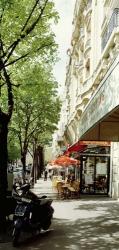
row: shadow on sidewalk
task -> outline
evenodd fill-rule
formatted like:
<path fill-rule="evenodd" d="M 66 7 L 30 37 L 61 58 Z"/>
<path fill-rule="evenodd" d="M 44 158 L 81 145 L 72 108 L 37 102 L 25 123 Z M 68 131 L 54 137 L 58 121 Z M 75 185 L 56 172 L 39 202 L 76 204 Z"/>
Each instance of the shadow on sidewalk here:
<path fill-rule="evenodd" d="M 5 232 L 3 232 L 1 233 L 0 231 L 0 243 L 7 243 L 12 241 L 12 237 L 13 225 L 13 221 L 9 220 L 8 219 Z"/>

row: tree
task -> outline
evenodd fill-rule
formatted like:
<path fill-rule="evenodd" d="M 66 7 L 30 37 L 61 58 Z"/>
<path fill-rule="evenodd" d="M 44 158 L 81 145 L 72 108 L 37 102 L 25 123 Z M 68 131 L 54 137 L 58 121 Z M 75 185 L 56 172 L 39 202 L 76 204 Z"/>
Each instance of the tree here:
<path fill-rule="evenodd" d="M 30 64 L 31 61 L 48 61 L 54 58 L 54 54 L 56 50 L 56 46 L 54 40 L 54 36 L 50 28 L 51 21 L 54 17 L 55 21 L 57 19 L 57 15 L 53 8 L 54 6 L 53 1 L 43 0 L 30 0 L 29 2 L 26 0 L 1 0 L 0 3 L 0 86 L 1 100 L 3 94 L 6 88 L 7 97 L 5 106 L 5 108 L 1 102 L 0 109 L 0 198 L 1 202 L 0 211 L 0 228 L 2 229 L 5 224 L 5 215 L 4 208 L 6 200 L 7 182 L 7 162 L 8 156 L 7 147 L 8 125 L 10 122 L 13 113 L 14 103 L 13 88 L 22 83 L 15 81 L 15 76 L 19 68 L 23 69 L 25 62 L 29 61 Z"/>
<path fill-rule="evenodd" d="M 25 173 L 26 161 L 26 157 L 28 149 L 30 143 L 35 143 L 36 148 L 36 142 L 41 142 L 41 139 L 39 140 L 44 133 L 53 133 L 54 129 L 56 129 L 56 125 L 58 121 L 60 108 L 60 102 L 57 96 L 57 85 L 48 67 L 46 69 L 45 65 L 38 65 L 33 65 L 33 68 L 29 70 L 25 74 L 23 79 L 24 83 L 23 84 L 23 88 L 17 91 L 15 98 L 15 111 L 13 117 L 12 128 L 18 136 L 21 150 L 21 160 L 23 165 L 23 169 Z M 35 78 L 34 75 L 34 66 L 35 68 Z M 45 136 L 42 137 L 45 138 Z"/>
<path fill-rule="evenodd" d="M 15 163 L 13 162 L 17 162 L 17 161 L 20 157 L 20 148 L 18 139 L 16 135 L 15 131 L 11 131 L 9 128 L 10 132 L 9 130 L 8 143 L 8 162 Z"/>

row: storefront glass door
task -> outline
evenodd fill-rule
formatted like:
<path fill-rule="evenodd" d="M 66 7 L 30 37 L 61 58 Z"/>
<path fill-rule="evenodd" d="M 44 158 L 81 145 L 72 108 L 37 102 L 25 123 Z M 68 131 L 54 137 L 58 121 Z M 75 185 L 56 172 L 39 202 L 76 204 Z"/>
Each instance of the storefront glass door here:
<path fill-rule="evenodd" d="M 82 172 L 81 174 L 82 178 L 82 182 L 81 184 L 82 188 L 82 192 L 85 193 L 94 193 L 94 168 L 95 170 L 94 166 L 95 158 L 93 157 L 83 157 L 82 166 Z"/>
<path fill-rule="evenodd" d="M 81 176 L 81 191 L 82 193 L 93 194 L 107 194 L 108 190 L 109 182 L 109 157 L 101 156 L 100 157 L 96 156 L 84 156 L 82 157 Z"/>
<path fill-rule="evenodd" d="M 96 157 L 96 174 L 95 185 L 95 189 L 96 193 L 107 193 L 107 189 L 108 175 L 108 158 L 106 157 Z"/>

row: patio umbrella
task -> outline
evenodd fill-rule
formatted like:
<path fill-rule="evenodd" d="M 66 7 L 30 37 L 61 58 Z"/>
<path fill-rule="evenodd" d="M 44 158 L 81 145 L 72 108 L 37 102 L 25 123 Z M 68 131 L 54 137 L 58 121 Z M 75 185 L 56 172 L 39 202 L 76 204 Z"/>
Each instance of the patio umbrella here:
<path fill-rule="evenodd" d="M 51 164 L 53 165 L 48 165 L 47 168 L 49 170 L 58 169 L 62 169 L 62 166 L 55 164 Z"/>
<path fill-rule="evenodd" d="M 65 155 L 61 155 L 63 156 L 60 156 L 54 160 L 53 159 L 52 164 L 55 164 L 63 166 L 74 165 L 78 165 L 79 163 L 80 162 L 76 159 L 69 157 Z"/>

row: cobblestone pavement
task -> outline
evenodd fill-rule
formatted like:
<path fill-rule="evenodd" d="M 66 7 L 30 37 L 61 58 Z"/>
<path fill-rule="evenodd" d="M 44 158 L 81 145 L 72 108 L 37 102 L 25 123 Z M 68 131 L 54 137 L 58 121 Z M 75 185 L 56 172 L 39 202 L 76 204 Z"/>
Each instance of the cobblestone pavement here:
<path fill-rule="evenodd" d="M 77 200 L 58 200 L 56 192 L 52 194 L 54 198 L 53 204 L 54 210 L 55 208 L 54 216 L 50 230 L 46 232 L 42 232 L 38 235 L 34 236 L 22 234 L 21 243 L 18 249 L 27 250 L 50 250 L 48 249 L 57 250 L 87 250 L 85 249 L 94 250 L 119 250 L 119 203 L 117 200 L 113 200 L 107 197 L 82 197 Z M 35 187 L 35 192 L 40 195 L 40 193 L 49 195 L 47 197 L 52 197 L 51 189 L 52 190 L 50 181 L 44 183 L 43 180 L 40 180 Z M 13 250 L 11 239 L 9 236 L 8 242 L 1 238 L 0 249 L 5 250 Z M 41 191 L 41 187 L 43 183 L 45 187 L 42 187 L 42 193 Z"/>

